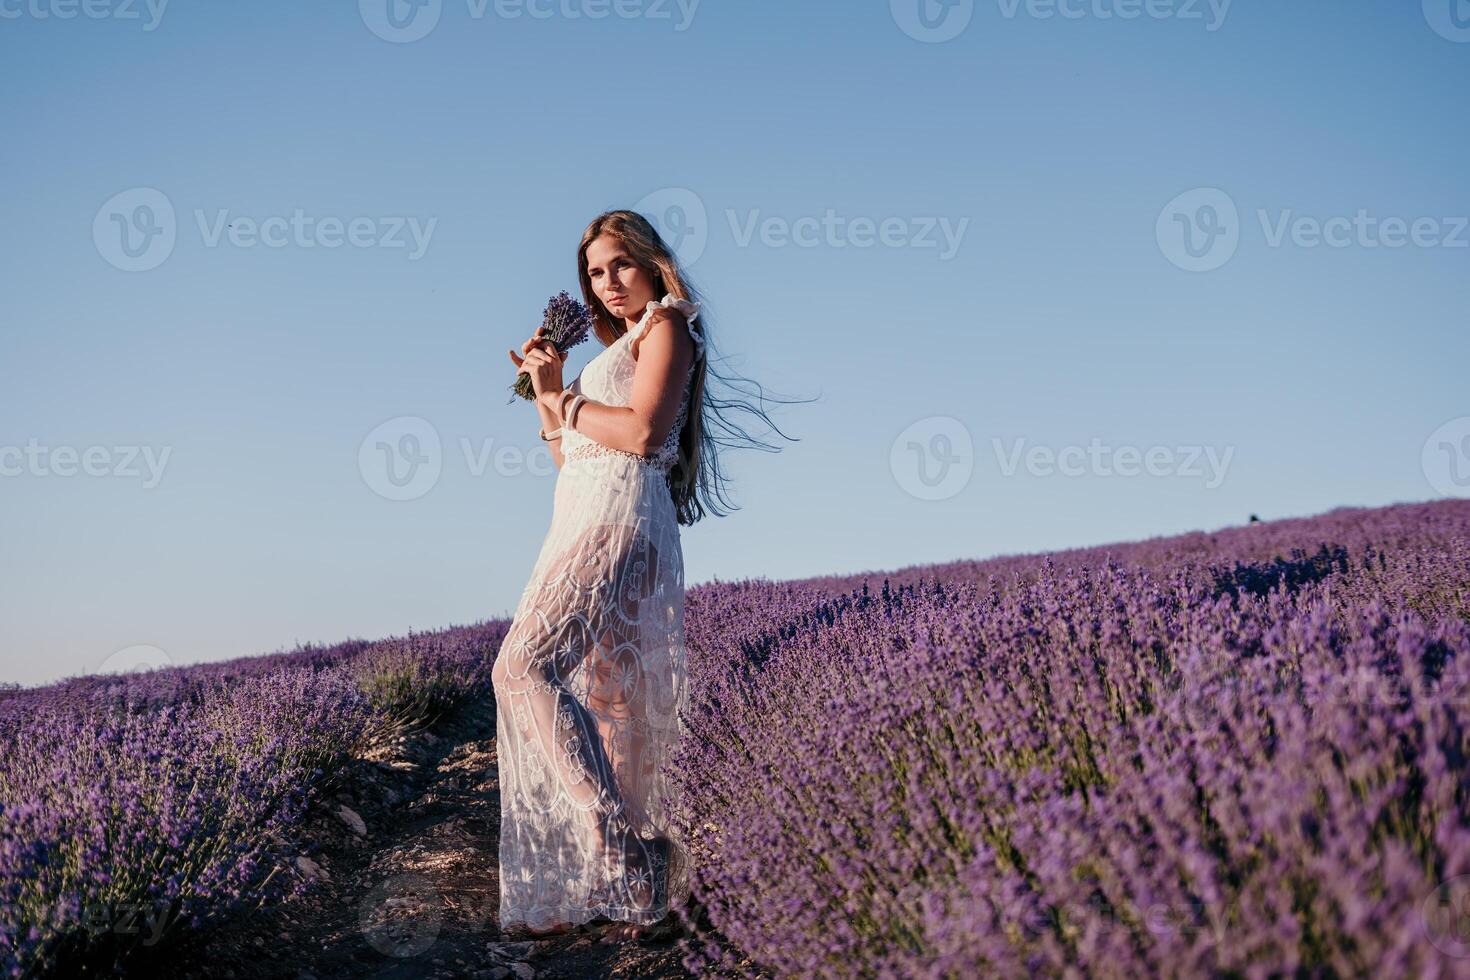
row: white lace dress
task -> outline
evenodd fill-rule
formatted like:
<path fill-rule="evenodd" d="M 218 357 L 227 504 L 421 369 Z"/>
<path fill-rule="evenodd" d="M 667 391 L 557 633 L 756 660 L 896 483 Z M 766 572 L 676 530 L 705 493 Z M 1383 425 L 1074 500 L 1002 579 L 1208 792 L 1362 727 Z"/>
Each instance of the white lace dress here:
<path fill-rule="evenodd" d="M 688 896 L 688 852 L 670 830 L 666 765 L 681 732 L 688 692 L 683 627 L 684 582 L 679 527 L 666 473 L 678 457 L 678 438 L 688 413 L 695 364 L 691 365 L 677 419 L 659 452 L 645 457 L 614 450 L 574 431 L 563 429 L 564 464 L 557 477 L 550 528 L 494 667 L 501 811 L 499 920 L 502 928 L 584 922 L 597 916 L 642 924 L 655 923 Z M 626 405 L 636 365 L 628 346 L 646 333 L 653 309 L 670 305 L 686 315 L 699 359 L 705 348 L 696 319 L 699 305 L 670 297 L 651 303 L 639 323 L 591 360 L 570 387 L 603 404 Z"/>

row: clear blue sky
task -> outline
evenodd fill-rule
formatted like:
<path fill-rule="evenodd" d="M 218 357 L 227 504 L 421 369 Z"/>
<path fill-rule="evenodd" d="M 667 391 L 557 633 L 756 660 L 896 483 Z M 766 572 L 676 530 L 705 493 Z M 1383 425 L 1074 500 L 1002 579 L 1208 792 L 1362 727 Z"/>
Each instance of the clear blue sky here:
<path fill-rule="evenodd" d="M 929 40 L 911 4 L 751 2 L 546 0 L 531 6 L 445 0 L 389 21 L 382 3 L 91 3 L 92 18 L 65 0 L 0 0 L 3 322 L 0 340 L 0 679 L 31 683 L 98 669 L 119 651 L 153 648 L 177 664 L 508 615 L 524 585 L 549 521 L 554 478 L 492 461 L 477 476 L 463 449 L 540 453 L 533 410 L 507 401 L 508 359 L 556 290 L 574 291 L 577 236 L 600 210 L 695 201 L 692 271 L 726 365 L 784 394 L 820 400 L 773 411 L 798 444 L 726 457 L 740 511 L 684 529 L 686 579 L 785 578 L 1073 546 L 1439 495 L 1422 461 L 1427 439 L 1444 424 L 1452 447 L 1470 410 L 1470 252 L 1467 118 L 1470 36 L 1441 4 L 1167 3 L 1125 20 L 1126 0 L 1068 0 L 1069 17 L 999 0 L 954 9 L 971 19 L 949 40 Z M 438 480 L 414 499 L 391 500 L 372 487 L 370 431 L 400 417 L 424 418 L 441 440 Z M 1071 476 L 1008 458 L 1021 452 L 1162 447 L 1151 473 L 1126 476 L 1092 460 Z M 1375 230 L 1316 245 L 1302 219 L 1354 218 L 1419 220 L 1420 243 L 1384 248 Z M 248 227 L 300 211 L 308 231 L 251 243 Z M 1205 251 L 1209 271 L 1191 271 L 1185 224 Z M 29 444 L 67 455 L 16 465 Z M 146 266 L 129 272 L 120 220 Z M 574 352 L 567 379 L 599 349 L 594 339 Z M 832 212 L 833 232 L 791 239 Z M 1212 481 L 1205 446 L 1229 461 Z M 152 486 L 144 449 L 164 468 Z"/>

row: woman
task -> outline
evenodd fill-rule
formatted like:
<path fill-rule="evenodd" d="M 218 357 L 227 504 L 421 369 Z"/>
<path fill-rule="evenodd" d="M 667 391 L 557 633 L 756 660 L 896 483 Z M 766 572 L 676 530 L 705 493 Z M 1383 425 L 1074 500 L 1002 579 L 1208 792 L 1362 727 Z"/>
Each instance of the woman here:
<path fill-rule="evenodd" d="M 594 331 L 605 346 L 568 388 L 562 382 L 562 357 L 534 336 L 511 359 L 518 372 L 529 372 L 545 438 L 558 468 L 551 526 L 494 666 L 502 821 L 500 841 L 500 922 L 503 929 L 522 924 L 535 935 L 559 934 L 600 916 L 613 921 L 603 941 L 637 938 L 655 923 L 667 924 L 689 893 L 688 853 L 670 829 L 667 764 L 680 734 L 688 692 L 683 627 L 684 583 L 679 524 L 692 524 L 705 513 L 695 491 L 703 491 L 710 510 L 722 517 L 708 490 L 721 498 L 713 438 L 705 427 L 706 413 L 728 431 L 718 409 L 734 405 L 705 398 L 707 324 L 673 255 L 649 222 L 636 212 L 619 210 L 598 216 L 583 234 L 577 261 L 584 301 L 594 314 Z"/>

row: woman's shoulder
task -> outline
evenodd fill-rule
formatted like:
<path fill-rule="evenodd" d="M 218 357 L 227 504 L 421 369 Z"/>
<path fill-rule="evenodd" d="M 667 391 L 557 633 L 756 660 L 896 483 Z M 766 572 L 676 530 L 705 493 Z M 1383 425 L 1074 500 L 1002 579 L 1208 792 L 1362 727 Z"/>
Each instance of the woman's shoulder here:
<path fill-rule="evenodd" d="M 671 310 L 681 315 L 673 319 L 682 319 L 694 343 L 696 360 L 704 352 L 705 344 L 702 327 L 697 323 L 701 304 L 684 299 L 676 298 L 670 293 L 661 301 L 650 301 L 638 326 L 631 332 L 635 337 L 630 343 L 630 349 L 645 337 L 654 324 L 662 318 L 655 315 L 661 310 Z"/>

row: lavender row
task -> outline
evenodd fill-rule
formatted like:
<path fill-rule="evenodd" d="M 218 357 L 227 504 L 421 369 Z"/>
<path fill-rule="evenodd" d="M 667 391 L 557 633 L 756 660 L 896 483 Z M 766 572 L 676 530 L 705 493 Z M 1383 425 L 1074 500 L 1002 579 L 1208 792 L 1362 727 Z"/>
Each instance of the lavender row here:
<path fill-rule="evenodd" d="M 188 929 L 202 928 L 303 887 L 306 878 L 291 872 L 300 845 L 291 837 L 307 808 L 347 760 L 372 740 L 429 722 L 465 699 L 489 697 L 491 666 L 506 624 L 500 621 L 370 643 L 359 641 L 223 663 L 110 677 L 75 678 L 48 688 L 11 692 L 0 703 L 0 972 L 13 977 L 107 967 L 125 973 L 129 955 Z"/>
<path fill-rule="evenodd" d="M 690 730 L 678 763 L 682 828 L 696 847 L 696 890 L 715 928 L 685 959 L 696 972 L 731 966 L 739 951 L 778 976 L 962 977 L 979 975 L 1216 976 L 1470 976 L 1470 778 L 1470 504 L 1458 502 L 1351 511 L 1218 533 L 908 571 L 876 593 L 836 578 L 793 584 L 737 582 L 690 594 L 690 640 L 696 651 Z"/>

